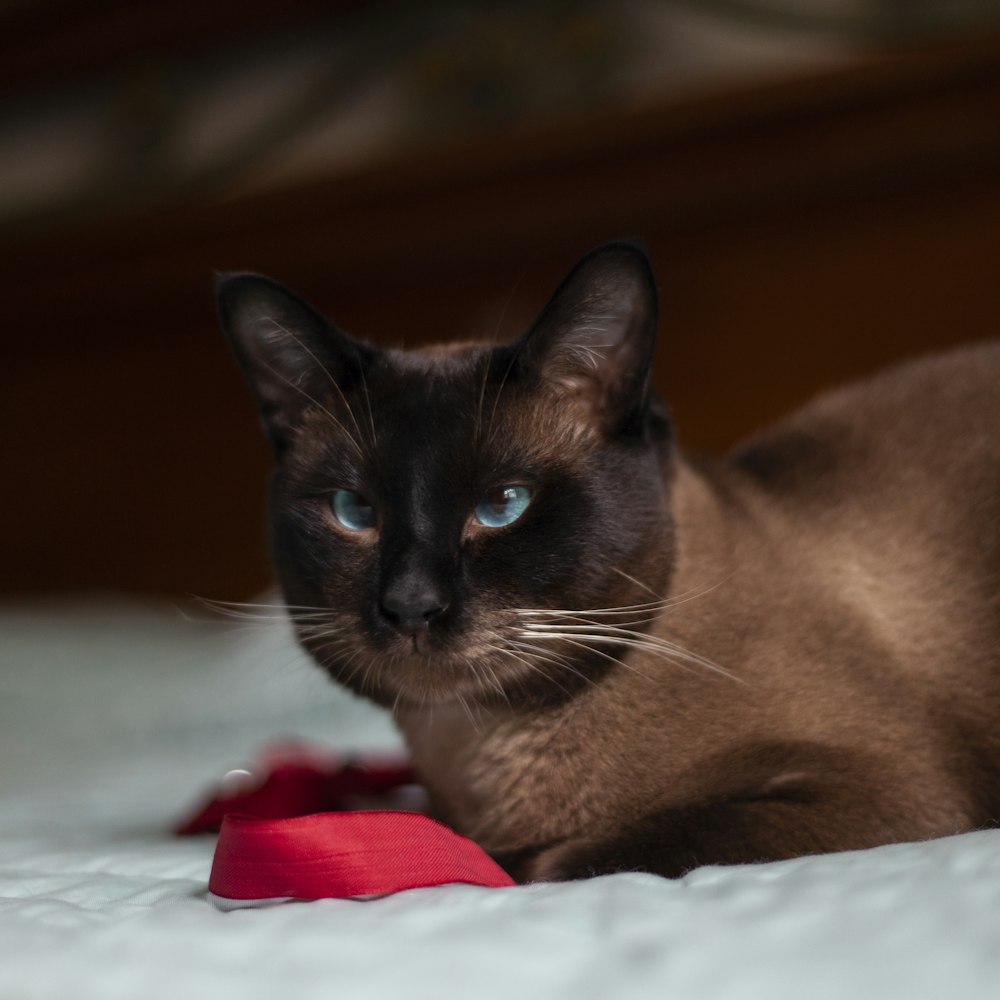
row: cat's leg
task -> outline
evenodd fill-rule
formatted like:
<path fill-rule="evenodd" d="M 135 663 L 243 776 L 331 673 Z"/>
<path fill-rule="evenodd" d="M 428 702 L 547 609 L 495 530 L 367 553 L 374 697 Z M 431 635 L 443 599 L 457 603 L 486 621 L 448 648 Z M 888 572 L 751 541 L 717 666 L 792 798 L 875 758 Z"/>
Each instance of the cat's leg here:
<path fill-rule="evenodd" d="M 514 876 L 524 881 L 568 880 L 624 871 L 645 871 L 673 878 L 703 865 L 748 863 L 779 860 L 807 854 L 826 852 L 893 840 L 893 836 L 862 838 L 839 827 L 838 817 L 828 812 L 785 801 L 718 801 L 695 806 L 669 810 L 642 818 L 611 835 L 599 838 L 570 840 L 539 852 L 531 859 L 517 859 Z"/>
<path fill-rule="evenodd" d="M 624 871 L 644 871 L 675 878 L 704 865 L 767 862 L 812 854 L 866 848 L 888 843 L 929 838 L 974 827 L 966 811 L 935 796 L 921 802 L 905 801 L 890 782 L 874 782 L 868 774 L 851 781 L 842 776 L 830 784 L 790 781 L 786 785 L 752 795 L 723 796 L 696 804 L 662 810 L 623 825 L 618 831 L 593 838 L 575 838 L 539 850 L 533 857 L 520 859 L 513 876 L 523 881 L 566 880 Z"/>

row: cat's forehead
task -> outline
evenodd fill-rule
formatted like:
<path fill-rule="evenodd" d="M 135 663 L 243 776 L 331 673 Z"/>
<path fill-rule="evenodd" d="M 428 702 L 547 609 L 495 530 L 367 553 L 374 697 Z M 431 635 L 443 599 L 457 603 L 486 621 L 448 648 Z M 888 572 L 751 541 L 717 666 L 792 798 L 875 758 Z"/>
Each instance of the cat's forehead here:
<path fill-rule="evenodd" d="M 585 424 L 574 418 L 572 407 L 557 404 L 552 395 L 512 375 L 516 348 L 478 343 L 453 343 L 412 350 L 383 350 L 346 391 L 331 391 L 324 399 L 325 406 L 312 409 L 307 422 L 311 429 L 301 440 L 303 453 L 325 462 L 328 445 L 348 445 L 349 457 L 367 467 L 392 468 L 396 476 L 413 467 L 476 464 L 497 467 L 572 466 L 583 460 L 593 442 Z M 328 418 L 331 412 L 337 420 L 332 427 Z M 352 438 L 360 438 L 360 447 L 352 444 Z"/>
<path fill-rule="evenodd" d="M 434 344 L 412 349 L 390 349 L 382 352 L 378 361 L 373 367 L 372 378 L 390 383 L 395 382 L 413 389 L 432 386 L 441 390 L 450 386 L 460 390 L 468 386 L 476 375 L 482 376 L 488 368 L 493 350 L 489 345 L 472 342 Z"/>
<path fill-rule="evenodd" d="M 477 343 L 452 343 L 411 350 L 385 350 L 353 389 L 351 407 L 369 420 L 378 445 L 379 458 L 399 468 L 422 462 L 462 464 L 475 456 L 491 465 L 570 463 L 581 442 L 578 422 L 567 419 L 567 409 L 554 406 L 546 394 L 528 388 L 511 376 L 515 351 L 508 346 Z"/>
<path fill-rule="evenodd" d="M 374 449 L 363 439 L 374 438 L 382 452 L 401 446 L 409 452 L 432 436 L 440 445 L 444 438 L 458 437 L 470 414 L 476 409 L 489 368 L 490 349 L 477 344 L 444 344 L 415 350 L 389 349 L 381 351 L 348 382 L 340 383 L 329 372 L 323 394 L 304 412 L 302 425 L 305 433 L 299 436 L 300 452 L 322 458 L 328 444 L 349 444 L 358 455 L 370 455 Z"/>
<path fill-rule="evenodd" d="M 440 411 L 456 416 L 467 409 L 480 396 L 489 377 L 492 351 L 489 347 L 479 344 L 442 344 L 411 350 L 386 350 L 368 372 L 366 385 L 361 386 L 385 419 L 407 419 L 415 413 L 427 415 Z"/>
<path fill-rule="evenodd" d="M 454 370 L 459 371 L 471 360 L 478 360 L 494 351 L 494 345 L 476 341 L 453 341 L 428 344 L 420 347 L 405 349 L 390 349 L 384 352 L 384 356 L 392 363 L 401 367 L 419 370 L 441 366 L 448 368 L 451 361 Z"/>

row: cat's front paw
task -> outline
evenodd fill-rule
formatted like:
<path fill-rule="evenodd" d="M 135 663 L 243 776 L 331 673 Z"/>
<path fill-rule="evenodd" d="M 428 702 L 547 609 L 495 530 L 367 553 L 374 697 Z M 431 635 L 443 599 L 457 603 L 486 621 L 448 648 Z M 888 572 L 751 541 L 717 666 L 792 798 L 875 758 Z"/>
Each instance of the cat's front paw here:
<path fill-rule="evenodd" d="M 614 845 L 596 841 L 574 840 L 544 849 L 522 868 L 520 882 L 568 881 L 588 878 L 632 869 L 620 855 L 616 856 Z"/>

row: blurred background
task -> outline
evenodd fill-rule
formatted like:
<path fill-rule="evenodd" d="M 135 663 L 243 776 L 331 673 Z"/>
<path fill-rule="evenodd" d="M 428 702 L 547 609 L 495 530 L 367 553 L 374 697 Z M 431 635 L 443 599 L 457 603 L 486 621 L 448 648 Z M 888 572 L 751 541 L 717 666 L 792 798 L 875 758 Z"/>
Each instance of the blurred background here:
<path fill-rule="evenodd" d="M 250 397 L 215 325 L 210 281 L 214 270 L 259 269 L 292 286 L 349 331 L 381 343 L 407 344 L 472 335 L 516 337 L 566 270 L 595 242 L 628 235 L 645 239 L 660 277 L 665 311 L 656 372 L 687 448 L 720 452 L 824 387 L 917 352 L 997 335 L 1000 312 L 1000 0 L 605 0 L 400 3 L 389 0 L 0 0 L 0 429 L 3 596 L 8 599 L 86 592 L 239 600 L 268 584 L 263 489 L 269 461 Z"/>

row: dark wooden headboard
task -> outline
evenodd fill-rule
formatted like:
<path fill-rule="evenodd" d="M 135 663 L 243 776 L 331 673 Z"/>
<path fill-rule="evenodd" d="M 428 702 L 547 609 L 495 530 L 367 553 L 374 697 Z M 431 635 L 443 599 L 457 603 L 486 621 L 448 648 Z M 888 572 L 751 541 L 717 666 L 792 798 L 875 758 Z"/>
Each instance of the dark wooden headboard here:
<path fill-rule="evenodd" d="M 211 272 L 242 267 L 270 273 L 312 300 L 348 330 L 380 342 L 412 343 L 479 332 L 516 335 L 578 255 L 602 239 L 635 235 L 647 241 L 659 273 L 664 307 L 657 376 L 687 447 L 719 451 L 825 386 L 912 353 L 997 335 L 1000 312 L 1000 38 L 864 62 L 838 72 L 690 100 L 673 106 L 439 150 L 345 177 L 229 202 L 179 204 L 151 214 L 98 222 L 0 244 L 0 294 L 4 341 L 0 436 L 4 538 L 2 586 L 7 593 L 93 588 L 239 599 L 268 580 L 263 530 L 263 497 L 268 458 L 248 395 L 214 325 Z"/>

